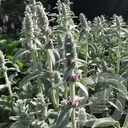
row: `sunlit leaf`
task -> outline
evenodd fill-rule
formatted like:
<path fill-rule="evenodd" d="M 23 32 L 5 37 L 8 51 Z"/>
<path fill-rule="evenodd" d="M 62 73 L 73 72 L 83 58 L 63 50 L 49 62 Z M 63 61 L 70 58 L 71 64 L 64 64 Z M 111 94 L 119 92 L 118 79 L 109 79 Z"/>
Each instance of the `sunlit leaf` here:
<path fill-rule="evenodd" d="M 121 58 L 121 62 L 127 62 L 128 60 L 128 56 L 125 56 Z"/>
<path fill-rule="evenodd" d="M 20 81 L 19 86 L 20 88 L 29 81 L 38 77 L 43 76 L 43 72 L 38 71 L 36 72 L 35 72 L 26 76 Z"/>
<path fill-rule="evenodd" d="M 121 83 L 125 81 L 128 81 L 128 72 L 124 72 L 120 77 L 118 81 Z"/>
<path fill-rule="evenodd" d="M 126 88 L 123 84 L 118 82 L 118 80 L 113 79 L 109 79 L 105 81 L 107 85 L 123 93 L 126 98 L 128 99 L 128 93 Z"/>
<path fill-rule="evenodd" d="M 51 61 L 52 59 L 53 66 L 55 66 L 55 57 L 52 49 L 48 49 L 48 53 L 50 57 Z"/>
<path fill-rule="evenodd" d="M 60 65 L 60 57 L 59 52 L 55 49 L 53 49 L 53 53 L 55 58 L 55 66 L 54 67 L 56 71 L 59 67 Z"/>
<path fill-rule="evenodd" d="M 12 104 L 5 101 L 0 100 L 0 106 L 2 106 L 12 108 Z"/>
<path fill-rule="evenodd" d="M 120 128 L 120 125 L 118 121 L 116 121 L 110 117 L 105 117 L 107 118 L 101 118 L 96 120 L 92 126 L 92 128 L 96 128 L 108 126 L 112 126 L 113 125 L 117 127 L 118 128 Z"/>
<path fill-rule="evenodd" d="M 75 82 L 76 86 L 78 86 L 84 93 L 86 98 L 90 97 L 89 96 L 88 91 L 84 85 L 79 82 Z"/>
<path fill-rule="evenodd" d="M 122 112 L 123 111 L 123 107 L 121 103 L 118 99 L 114 98 L 113 98 L 109 100 L 108 99 L 109 104 L 117 109 L 117 110 Z"/>
<path fill-rule="evenodd" d="M 69 76 L 71 69 L 69 68 L 64 72 L 63 81 L 66 81 Z"/>
<path fill-rule="evenodd" d="M 14 64 L 18 58 L 24 54 L 29 52 L 29 50 L 23 49 L 22 49 L 18 51 L 14 56 L 12 60 L 13 65 Z"/>
<path fill-rule="evenodd" d="M 0 90 L 1 90 L 7 87 L 7 85 L 5 84 L 1 84 L 0 86 Z"/>
<path fill-rule="evenodd" d="M 56 123 L 56 128 L 65 128 L 68 123 L 69 123 L 69 118 L 70 120 L 71 113 L 73 109 L 74 108 L 68 107 L 63 110 L 62 111 L 59 116 Z"/>

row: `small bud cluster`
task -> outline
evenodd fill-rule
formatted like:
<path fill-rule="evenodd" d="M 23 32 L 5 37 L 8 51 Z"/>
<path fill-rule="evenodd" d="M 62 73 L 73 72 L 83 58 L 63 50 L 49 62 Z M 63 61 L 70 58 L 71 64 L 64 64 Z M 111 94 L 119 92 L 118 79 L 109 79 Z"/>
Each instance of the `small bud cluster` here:
<path fill-rule="evenodd" d="M 75 60 L 77 56 L 76 50 L 76 46 L 74 42 L 74 39 L 71 33 L 67 33 L 65 37 L 65 42 L 64 46 L 65 50 L 65 58 L 71 61 Z"/>
<path fill-rule="evenodd" d="M 52 41 L 51 38 L 48 42 L 48 43 L 45 44 L 45 48 L 48 49 L 53 49 L 54 46 Z"/>
<path fill-rule="evenodd" d="M 44 97 L 40 92 L 37 96 L 37 98 L 35 98 L 36 104 L 36 110 L 38 118 L 39 119 L 41 120 L 47 117 L 47 104 L 45 102 Z"/>
<path fill-rule="evenodd" d="M 57 71 L 55 71 L 54 74 L 54 82 L 57 83 L 60 81 L 60 73 Z"/>
<path fill-rule="evenodd" d="M 33 27 L 33 23 L 31 14 L 27 12 L 25 12 L 25 17 L 23 21 L 23 29 L 22 29 L 24 33 L 24 36 L 29 39 L 32 39 L 33 35 L 33 30 L 34 32 Z M 27 7 L 27 8 L 31 9 L 28 7 Z"/>
<path fill-rule="evenodd" d="M 70 96 L 69 96 L 67 100 L 67 105 L 74 108 L 77 108 L 79 104 L 79 97 L 77 96 L 75 96 L 75 102 L 73 103 Z"/>
<path fill-rule="evenodd" d="M 80 79 L 80 74 L 78 74 L 77 72 L 71 76 L 67 76 L 69 77 L 65 80 L 68 82 L 75 82 Z"/>
<path fill-rule="evenodd" d="M 41 29 L 41 30 L 46 31 L 48 28 L 49 24 L 48 17 L 47 16 L 44 8 L 43 5 L 37 5 L 37 13 L 38 19 L 37 20 L 38 24 Z"/>
<path fill-rule="evenodd" d="M 80 23 L 82 30 L 82 31 L 89 32 L 90 31 L 90 27 L 89 27 L 87 19 L 86 19 L 84 14 L 82 12 L 80 15 Z"/>
<path fill-rule="evenodd" d="M 58 35 L 57 38 L 58 43 L 58 47 L 59 49 L 63 49 L 64 47 L 63 39 L 61 35 Z"/>

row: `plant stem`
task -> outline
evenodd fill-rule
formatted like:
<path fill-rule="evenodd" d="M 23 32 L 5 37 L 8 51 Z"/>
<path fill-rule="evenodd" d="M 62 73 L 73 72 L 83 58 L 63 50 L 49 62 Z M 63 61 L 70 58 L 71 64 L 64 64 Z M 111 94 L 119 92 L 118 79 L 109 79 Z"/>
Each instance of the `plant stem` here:
<path fill-rule="evenodd" d="M 33 69 L 35 73 L 38 69 L 37 66 L 37 61 L 35 53 L 37 53 L 33 50 L 32 49 L 31 54 L 33 62 Z M 37 78 L 38 92 L 38 93 L 42 93 L 42 86 L 40 78 Z M 34 45 L 32 43 L 31 41 L 31 45 Z"/>
<path fill-rule="evenodd" d="M 70 94 L 71 100 L 74 105 L 75 102 L 75 86 L 74 82 L 70 82 Z M 72 128 L 76 128 L 76 124 L 75 115 L 75 109 L 74 107 L 71 115 L 72 127 Z M 74 71 L 74 69 L 71 73 L 72 76 Z"/>
<path fill-rule="evenodd" d="M 8 78 L 7 71 L 5 66 L 3 62 L 2 66 L 5 79 L 6 84 L 8 89 L 9 94 L 12 98 L 13 95 L 11 87 L 11 84 Z"/>
<path fill-rule="evenodd" d="M 58 95 L 56 95 L 56 91 L 54 90 L 51 91 L 51 98 L 52 98 L 52 102 L 55 109 L 56 110 L 59 108 L 59 104 L 57 102 L 59 98 Z M 51 75 L 53 73 L 53 69 L 52 69 L 52 61 L 49 54 L 48 54 L 48 65 L 49 65 L 49 71 Z M 51 81 L 52 87 L 54 87 L 54 83 Z M 57 96 L 57 97 L 56 96 Z"/>
<path fill-rule="evenodd" d="M 86 78 L 87 76 L 87 67 L 88 55 L 88 34 L 86 34 L 86 38 L 85 49 L 85 56 L 86 54 L 85 62 L 86 60 L 85 69 L 85 74 L 84 72 Z"/>
<path fill-rule="evenodd" d="M 128 126 L 128 115 L 126 115 L 124 123 L 122 128 L 127 128 Z"/>
<path fill-rule="evenodd" d="M 118 42 L 117 55 L 117 69 L 116 73 L 118 74 L 120 70 L 120 61 L 121 55 L 120 57 L 121 44 L 121 39 L 120 35 L 121 37 L 120 33 L 120 31 L 118 37 Z"/>

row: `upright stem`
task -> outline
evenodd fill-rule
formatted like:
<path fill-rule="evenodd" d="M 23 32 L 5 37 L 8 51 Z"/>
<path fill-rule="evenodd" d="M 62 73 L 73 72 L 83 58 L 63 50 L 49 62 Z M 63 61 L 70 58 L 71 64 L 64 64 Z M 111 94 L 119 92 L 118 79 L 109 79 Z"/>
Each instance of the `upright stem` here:
<path fill-rule="evenodd" d="M 72 103 L 73 105 L 75 102 L 75 86 L 74 82 L 70 82 L 70 95 Z M 75 109 L 74 107 L 71 115 L 72 127 L 72 128 L 76 128 L 76 124 L 75 115 Z M 73 70 L 71 74 L 72 76 L 73 74 Z"/>
<path fill-rule="evenodd" d="M 9 94 L 12 98 L 13 95 L 11 87 L 11 84 L 8 78 L 7 71 L 5 66 L 3 62 L 2 66 L 5 79 L 6 84 L 8 89 Z"/>
<path fill-rule="evenodd" d="M 126 115 L 124 123 L 122 128 L 127 128 L 128 126 L 128 115 Z"/>
<path fill-rule="evenodd" d="M 35 54 L 37 53 L 33 50 L 32 49 L 31 54 L 33 62 L 33 68 L 34 72 L 38 71 L 37 62 L 37 58 L 35 58 L 39 56 L 35 56 L 39 53 Z M 38 93 L 42 93 L 42 86 L 40 78 L 37 78 L 38 92 Z M 31 40 L 31 45 L 33 45 L 33 42 Z"/>
<path fill-rule="evenodd" d="M 86 60 L 85 69 L 85 74 L 84 72 L 86 78 L 87 76 L 87 67 L 88 55 L 88 35 L 87 33 L 86 38 L 85 50 L 86 54 L 85 52 L 86 57 L 85 60 Z"/>
<path fill-rule="evenodd" d="M 120 70 L 120 56 L 121 58 L 120 54 L 121 46 L 121 42 L 120 31 L 118 37 L 118 42 L 117 55 L 117 72 L 116 70 L 117 74 L 118 74 Z"/>
<path fill-rule="evenodd" d="M 52 90 L 51 93 L 52 102 L 55 109 L 56 111 L 59 107 L 59 104 L 57 103 L 58 99 L 58 97 L 55 97 L 59 95 L 56 95 L 56 91 L 54 90 Z M 52 61 L 49 54 L 48 55 L 48 59 L 49 71 L 51 75 L 53 72 L 52 65 Z M 54 84 L 51 80 L 52 87 L 54 87 Z"/>

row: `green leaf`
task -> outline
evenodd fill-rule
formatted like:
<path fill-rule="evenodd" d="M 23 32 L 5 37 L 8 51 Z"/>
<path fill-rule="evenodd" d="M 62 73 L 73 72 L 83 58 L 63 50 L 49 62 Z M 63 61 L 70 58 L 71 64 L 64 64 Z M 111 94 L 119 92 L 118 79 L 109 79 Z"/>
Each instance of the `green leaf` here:
<path fill-rule="evenodd" d="M 12 104 L 2 100 L 0 102 L 0 106 L 2 106 L 12 108 Z"/>
<path fill-rule="evenodd" d="M 127 109 L 123 111 L 122 114 L 128 115 L 128 109 Z"/>
<path fill-rule="evenodd" d="M 13 65 L 19 57 L 28 52 L 29 52 L 29 50 L 23 49 L 22 49 L 18 51 L 14 56 L 12 60 Z"/>
<path fill-rule="evenodd" d="M 7 85 L 5 84 L 1 84 L 0 86 L 0 90 L 1 90 L 7 87 Z"/>
<path fill-rule="evenodd" d="M 63 81 L 66 81 L 69 76 L 71 69 L 69 68 L 64 72 Z"/>
<path fill-rule="evenodd" d="M 29 81 L 38 77 L 39 77 L 43 76 L 43 72 L 38 71 L 36 72 L 35 72 L 26 76 L 20 81 L 19 86 L 20 88 L 24 85 Z"/>
<path fill-rule="evenodd" d="M 121 103 L 118 99 L 114 98 L 112 98 L 108 101 L 109 103 L 109 104 L 117 109 L 117 110 L 122 112 L 123 111 L 123 107 Z M 111 100 L 111 101 L 110 102 L 110 100 Z"/>
<path fill-rule="evenodd" d="M 89 45 L 93 50 L 95 55 L 97 56 L 99 54 L 98 51 L 97 46 L 96 48 L 95 44 L 91 43 L 89 43 Z"/>
<path fill-rule="evenodd" d="M 55 57 L 52 49 L 48 49 L 48 53 L 52 61 L 53 65 L 54 67 L 55 65 Z"/>
<path fill-rule="evenodd" d="M 75 82 L 76 86 L 78 86 L 84 93 L 87 100 L 89 96 L 88 91 L 84 85 L 79 82 Z"/>
<path fill-rule="evenodd" d="M 65 128 L 68 123 L 69 123 L 69 121 L 73 108 L 68 107 L 64 109 L 60 114 L 57 120 L 56 127 L 57 128 Z"/>
<path fill-rule="evenodd" d="M 60 65 L 60 56 L 59 52 L 55 49 L 51 49 L 53 50 L 53 52 L 55 59 L 55 66 L 54 67 L 56 71 L 59 67 Z"/>
<path fill-rule="evenodd" d="M 59 30 L 55 30 L 50 34 L 54 35 L 52 34 L 58 34 L 56 35 L 61 34 L 65 34 L 64 31 Z"/>
<path fill-rule="evenodd" d="M 113 119 L 109 117 L 104 117 L 106 118 L 101 118 L 96 120 L 92 126 L 92 128 L 96 128 L 108 126 L 112 126 L 113 125 L 117 127 L 118 128 L 120 128 L 120 125 L 118 121 L 116 121 Z"/>
<path fill-rule="evenodd" d="M 9 127 L 12 128 L 20 128 L 20 124 L 18 121 L 14 123 Z"/>
<path fill-rule="evenodd" d="M 128 99 L 128 93 L 126 88 L 123 84 L 118 82 L 118 80 L 113 79 L 109 79 L 105 81 L 107 85 L 123 93 L 126 99 Z"/>
<path fill-rule="evenodd" d="M 48 90 L 51 91 L 57 88 L 66 82 L 64 81 L 62 81 L 58 83 L 53 87 Z"/>
<path fill-rule="evenodd" d="M 121 62 L 127 62 L 128 60 L 128 56 L 125 56 L 121 58 Z"/>
<path fill-rule="evenodd" d="M 128 81 L 128 72 L 124 72 L 120 77 L 118 81 L 121 83 L 125 81 Z"/>

